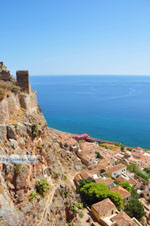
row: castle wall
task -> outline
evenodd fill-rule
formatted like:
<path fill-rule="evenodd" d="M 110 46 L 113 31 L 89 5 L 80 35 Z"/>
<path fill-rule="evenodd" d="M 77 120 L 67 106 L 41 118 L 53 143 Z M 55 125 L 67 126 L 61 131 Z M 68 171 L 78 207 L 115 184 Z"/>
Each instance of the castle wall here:
<path fill-rule="evenodd" d="M 17 71 L 16 74 L 17 81 L 17 85 L 20 86 L 23 91 L 29 94 L 31 90 L 30 84 L 29 81 L 29 72 L 27 71 Z"/>

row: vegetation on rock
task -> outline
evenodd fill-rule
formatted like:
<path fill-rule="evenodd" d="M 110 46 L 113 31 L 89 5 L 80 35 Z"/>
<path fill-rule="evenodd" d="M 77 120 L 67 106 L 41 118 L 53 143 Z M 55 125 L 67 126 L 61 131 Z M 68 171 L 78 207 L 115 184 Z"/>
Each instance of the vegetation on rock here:
<path fill-rule="evenodd" d="M 32 202 L 35 197 L 36 199 L 37 193 L 35 192 L 31 192 L 29 196 L 29 201 Z"/>
<path fill-rule="evenodd" d="M 38 181 L 37 179 L 36 186 L 36 192 L 39 193 L 43 198 L 49 189 L 49 184 L 47 180 L 45 179 L 39 179 Z"/>
<path fill-rule="evenodd" d="M 32 129 L 32 131 L 33 137 L 37 137 L 38 135 L 38 127 L 36 123 L 34 123 Z"/>

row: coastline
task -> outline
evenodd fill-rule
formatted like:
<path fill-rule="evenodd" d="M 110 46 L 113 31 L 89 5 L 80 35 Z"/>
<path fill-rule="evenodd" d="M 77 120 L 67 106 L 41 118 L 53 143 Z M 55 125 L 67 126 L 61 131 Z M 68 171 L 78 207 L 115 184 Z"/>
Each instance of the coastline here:
<path fill-rule="evenodd" d="M 112 141 L 100 139 L 99 138 L 91 137 L 91 141 L 90 142 L 106 143 L 109 144 L 116 144 L 116 143 L 120 145 L 123 145 L 125 147 L 130 147 L 126 145 L 116 141 Z M 50 132 L 54 132 L 59 135 L 60 134 L 64 134 L 73 135 L 71 136 L 75 135 L 75 134 L 63 131 L 55 129 L 56 128 L 52 128 L 48 126 L 48 131 Z"/>

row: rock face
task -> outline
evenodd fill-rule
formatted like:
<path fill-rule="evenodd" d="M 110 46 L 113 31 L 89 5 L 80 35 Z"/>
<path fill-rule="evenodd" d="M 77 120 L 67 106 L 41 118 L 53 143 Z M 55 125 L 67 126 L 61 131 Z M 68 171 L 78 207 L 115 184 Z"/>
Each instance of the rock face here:
<path fill-rule="evenodd" d="M 36 96 L 36 92 L 31 90 L 27 71 L 18 71 L 18 81 L 12 81 L 6 76 L 4 80 L 0 80 L 0 226 L 27 226 L 32 225 L 45 226 L 49 225 L 58 226 L 63 226 L 67 224 L 66 212 L 71 202 L 79 201 L 79 197 L 76 197 L 75 188 L 73 182 L 74 174 L 76 173 L 76 169 L 82 170 L 82 164 L 75 154 L 78 147 L 77 142 L 68 134 L 57 134 L 48 128 L 45 119 L 38 106 Z M 48 181 L 49 189 L 46 194 L 42 195 L 39 192 L 36 186 L 38 180 Z M 24 75 L 28 77 L 22 79 Z M 24 83 L 27 83 L 24 89 Z"/>
<path fill-rule="evenodd" d="M 9 96 L 5 96 L 3 100 L 1 101 L 0 102 L 0 124 L 5 124 L 10 122 L 11 118 L 15 117 L 15 115 L 23 115 L 24 112 L 26 112 L 26 114 L 31 114 L 40 112 L 39 111 L 38 105 L 37 103 L 36 92 L 32 91 L 31 92 L 30 94 L 24 93 L 15 94 L 11 93 Z M 18 121 L 17 119 L 16 121 Z"/>

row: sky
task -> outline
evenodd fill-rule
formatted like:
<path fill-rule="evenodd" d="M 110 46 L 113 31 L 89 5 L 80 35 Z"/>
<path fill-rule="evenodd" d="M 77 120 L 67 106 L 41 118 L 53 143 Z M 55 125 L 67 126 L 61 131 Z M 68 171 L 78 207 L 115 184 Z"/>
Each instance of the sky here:
<path fill-rule="evenodd" d="M 150 0 L 12 0 L 0 1 L 0 27 L 0 61 L 3 61 L 14 75 L 16 70 L 25 69 L 29 70 L 31 75 L 48 75 L 97 74 L 150 75 Z"/>

